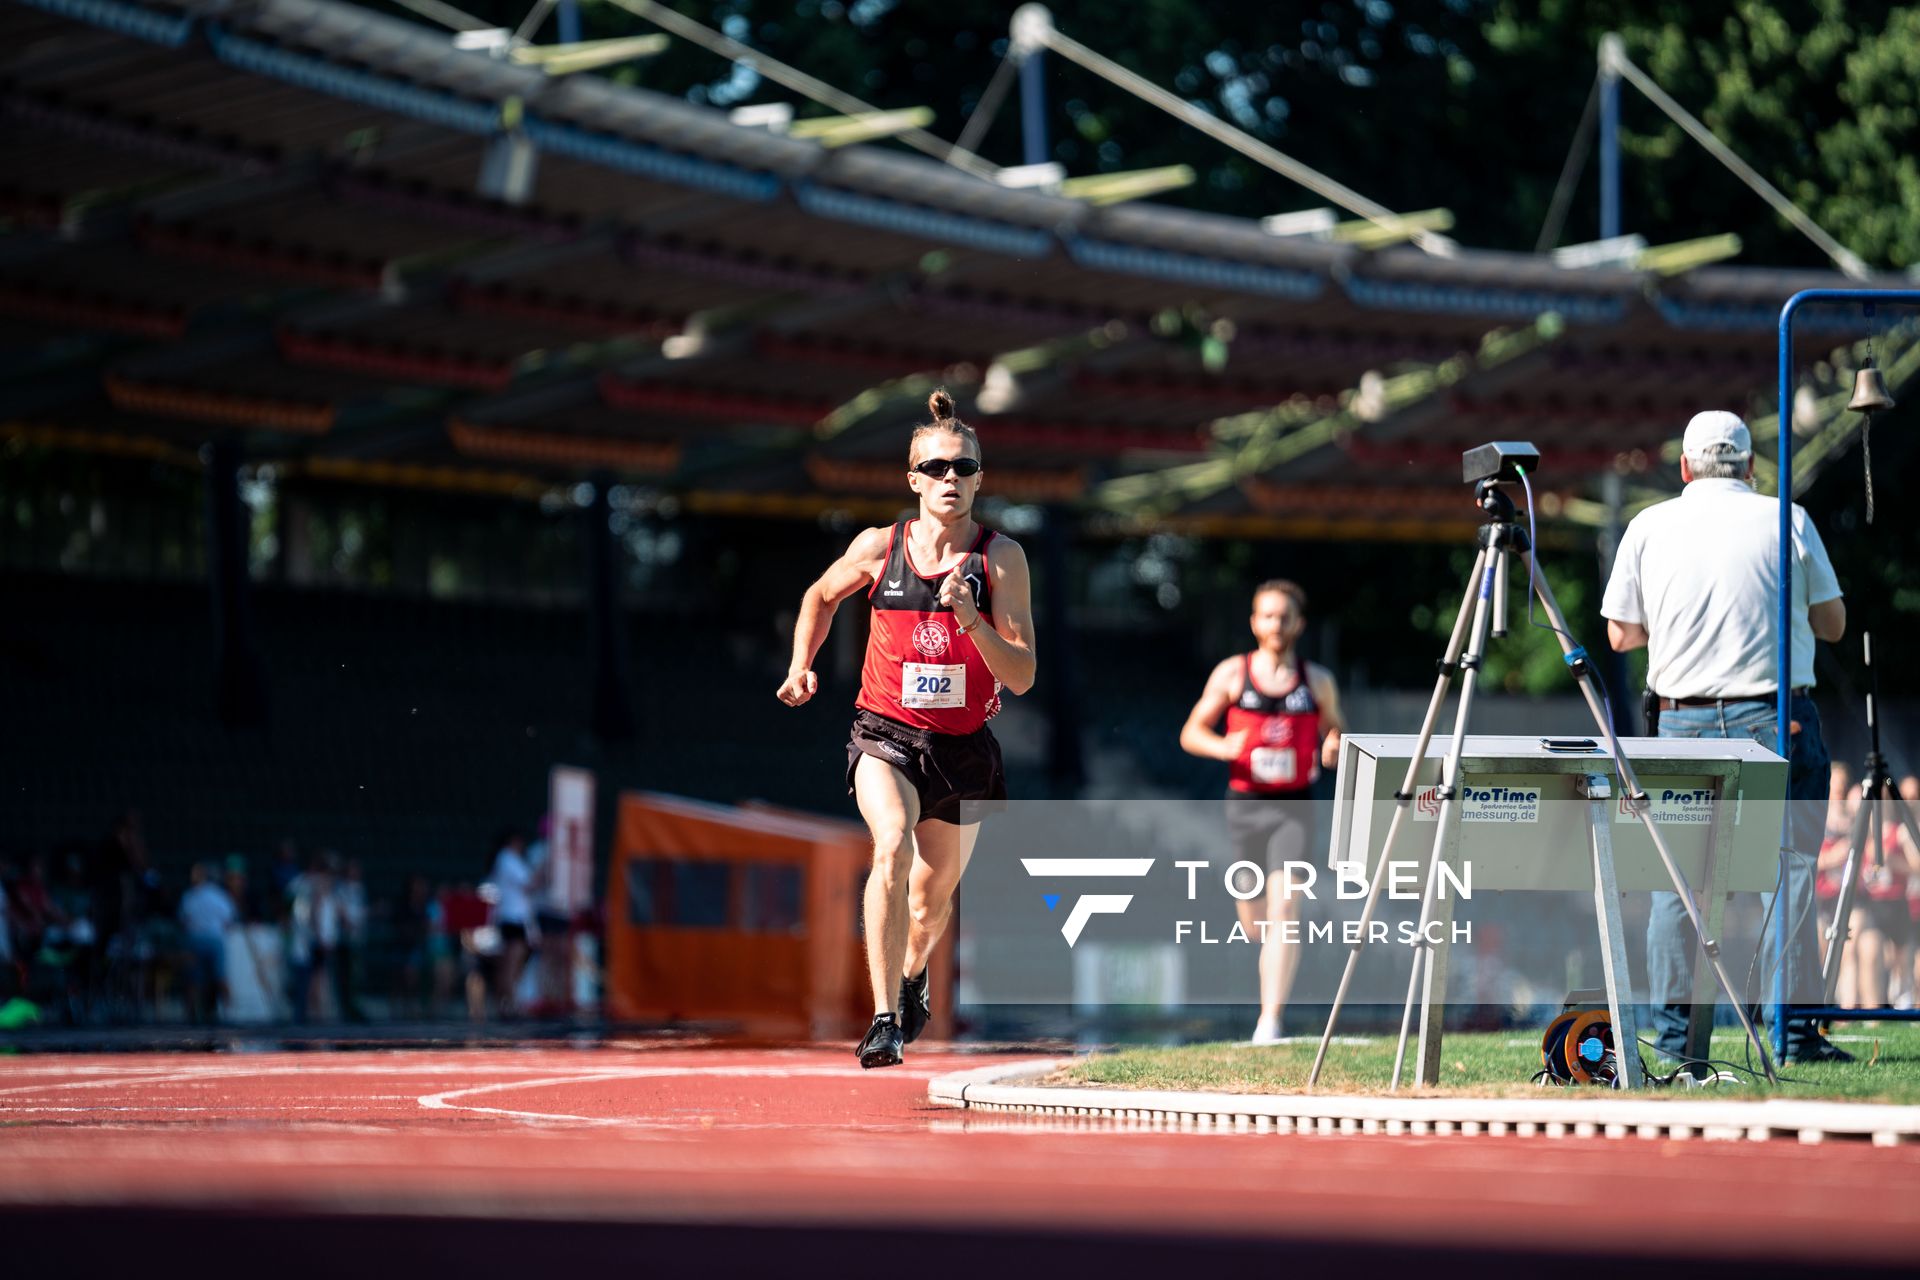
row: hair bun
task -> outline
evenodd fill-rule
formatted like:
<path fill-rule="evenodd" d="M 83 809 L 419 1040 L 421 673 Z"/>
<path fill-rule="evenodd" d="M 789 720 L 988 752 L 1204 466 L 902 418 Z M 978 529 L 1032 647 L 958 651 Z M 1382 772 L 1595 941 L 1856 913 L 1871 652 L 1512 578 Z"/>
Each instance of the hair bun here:
<path fill-rule="evenodd" d="M 932 416 L 936 421 L 953 419 L 955 411 L 955 401 L 945 388 L 935 390 L 928 398 L 928 407 Z"/>

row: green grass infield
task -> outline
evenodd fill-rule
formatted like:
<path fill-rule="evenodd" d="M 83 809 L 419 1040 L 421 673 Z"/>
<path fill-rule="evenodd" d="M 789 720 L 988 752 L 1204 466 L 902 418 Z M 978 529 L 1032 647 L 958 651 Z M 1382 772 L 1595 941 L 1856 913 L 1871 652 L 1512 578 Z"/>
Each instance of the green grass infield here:
<path fill-rule="evenodd" d="M 1584 1097 L 1782 1097 L 1910 1104 L 1920 1103 L 1920 1023 L 1841 1023 L 1831 1030 L 1835 1043 L 1857 1056 L 1852 1064 L 1782 1064 L 1777 1088 L 1764 1083 L 1758 1058 L 1737 1028 L 1716 1031 L 1712 1053 L 1721 1070 L 1737 1077 L 1737 1082 L 1720 1080 L 1698 1088 L 1673 1087 L 1632 1094 L 1593 1086 L 1538 1085 L 1532 1079 L 1542 1066 L 1540 1035 L 1523 1030 L 1448 1034 L 1444 1041 L 1441 1080 L 1437 1087 L 1402 1087 L 1407 1096 L 1537 1097 L 1545 1093 Z M 1279 1044 L 1205 1043 L 1174 1047 L 1133 1047 L 1097 1053 L 1051 1074 L 1042 1083 L 1106 1088 L 1260 1094 L 1326 1094 L 1377 1095 L 1389 1093 L 1395 1049 L 1395 1036 L 1339 1037 L 1330 1048 L 1320 1080 L 1310 1091 L 1307 1084 L 1319 1037 L 1310 1035 Z M 1650 1076 L 1668 1074 L 1678 1065 L 1643 1047 Z M 1412 1080 L 1415 1041 L 1409 1040 L 1406 1080 Z"/>

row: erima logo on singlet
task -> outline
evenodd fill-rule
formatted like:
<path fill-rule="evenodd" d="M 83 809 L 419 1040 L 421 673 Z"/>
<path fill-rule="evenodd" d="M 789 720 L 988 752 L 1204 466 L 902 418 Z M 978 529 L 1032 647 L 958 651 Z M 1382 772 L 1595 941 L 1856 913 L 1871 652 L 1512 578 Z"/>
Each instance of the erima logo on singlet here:
<path fill-rule="evenodd" d="M 1259 695 L 1251 690 L 1244 692 L 1240 700 L 1240 707 L 1247 709 L 1258 709 L 1261 700 Z"/>

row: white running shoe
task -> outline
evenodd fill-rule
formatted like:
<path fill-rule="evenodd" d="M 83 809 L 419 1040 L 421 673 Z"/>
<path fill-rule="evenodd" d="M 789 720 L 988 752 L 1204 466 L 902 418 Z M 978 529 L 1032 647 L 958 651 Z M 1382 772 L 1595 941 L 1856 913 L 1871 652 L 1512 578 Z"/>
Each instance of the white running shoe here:
<path fill-rule="evenodd" d="M 1267 1045 L 1279 1043 L 1281 1039 L 1277 1023 L 1262 1017 L 1256 1023 L 1250 1042 L 1256 1045 Z"/>

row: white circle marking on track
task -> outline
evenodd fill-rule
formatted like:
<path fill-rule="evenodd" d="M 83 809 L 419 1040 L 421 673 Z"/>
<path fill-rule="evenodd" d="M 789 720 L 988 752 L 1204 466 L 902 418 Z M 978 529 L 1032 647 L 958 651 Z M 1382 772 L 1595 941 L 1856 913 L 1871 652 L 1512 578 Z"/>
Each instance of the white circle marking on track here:
<path fill-rule="evenodd" d="M 669 1077 L 767 1078 L 862 1078 L 865 1070 L 851 1067 L 739 1067 L 633 1068 L 586 1074 L 500 1082 L 418 1097 L 419 1106 L 427 1109 L 468 1111 L 534 1122 L 558 1121 L 610 1126 L 676 1128 L 682 1124 L 620 1117 L 592 1117 L 501 1108 L 454 1103 L 454 1099 L 514 1089 L 572 1084 Z M 914 1077 L 930 1080 L 931 1073 Z"/>

